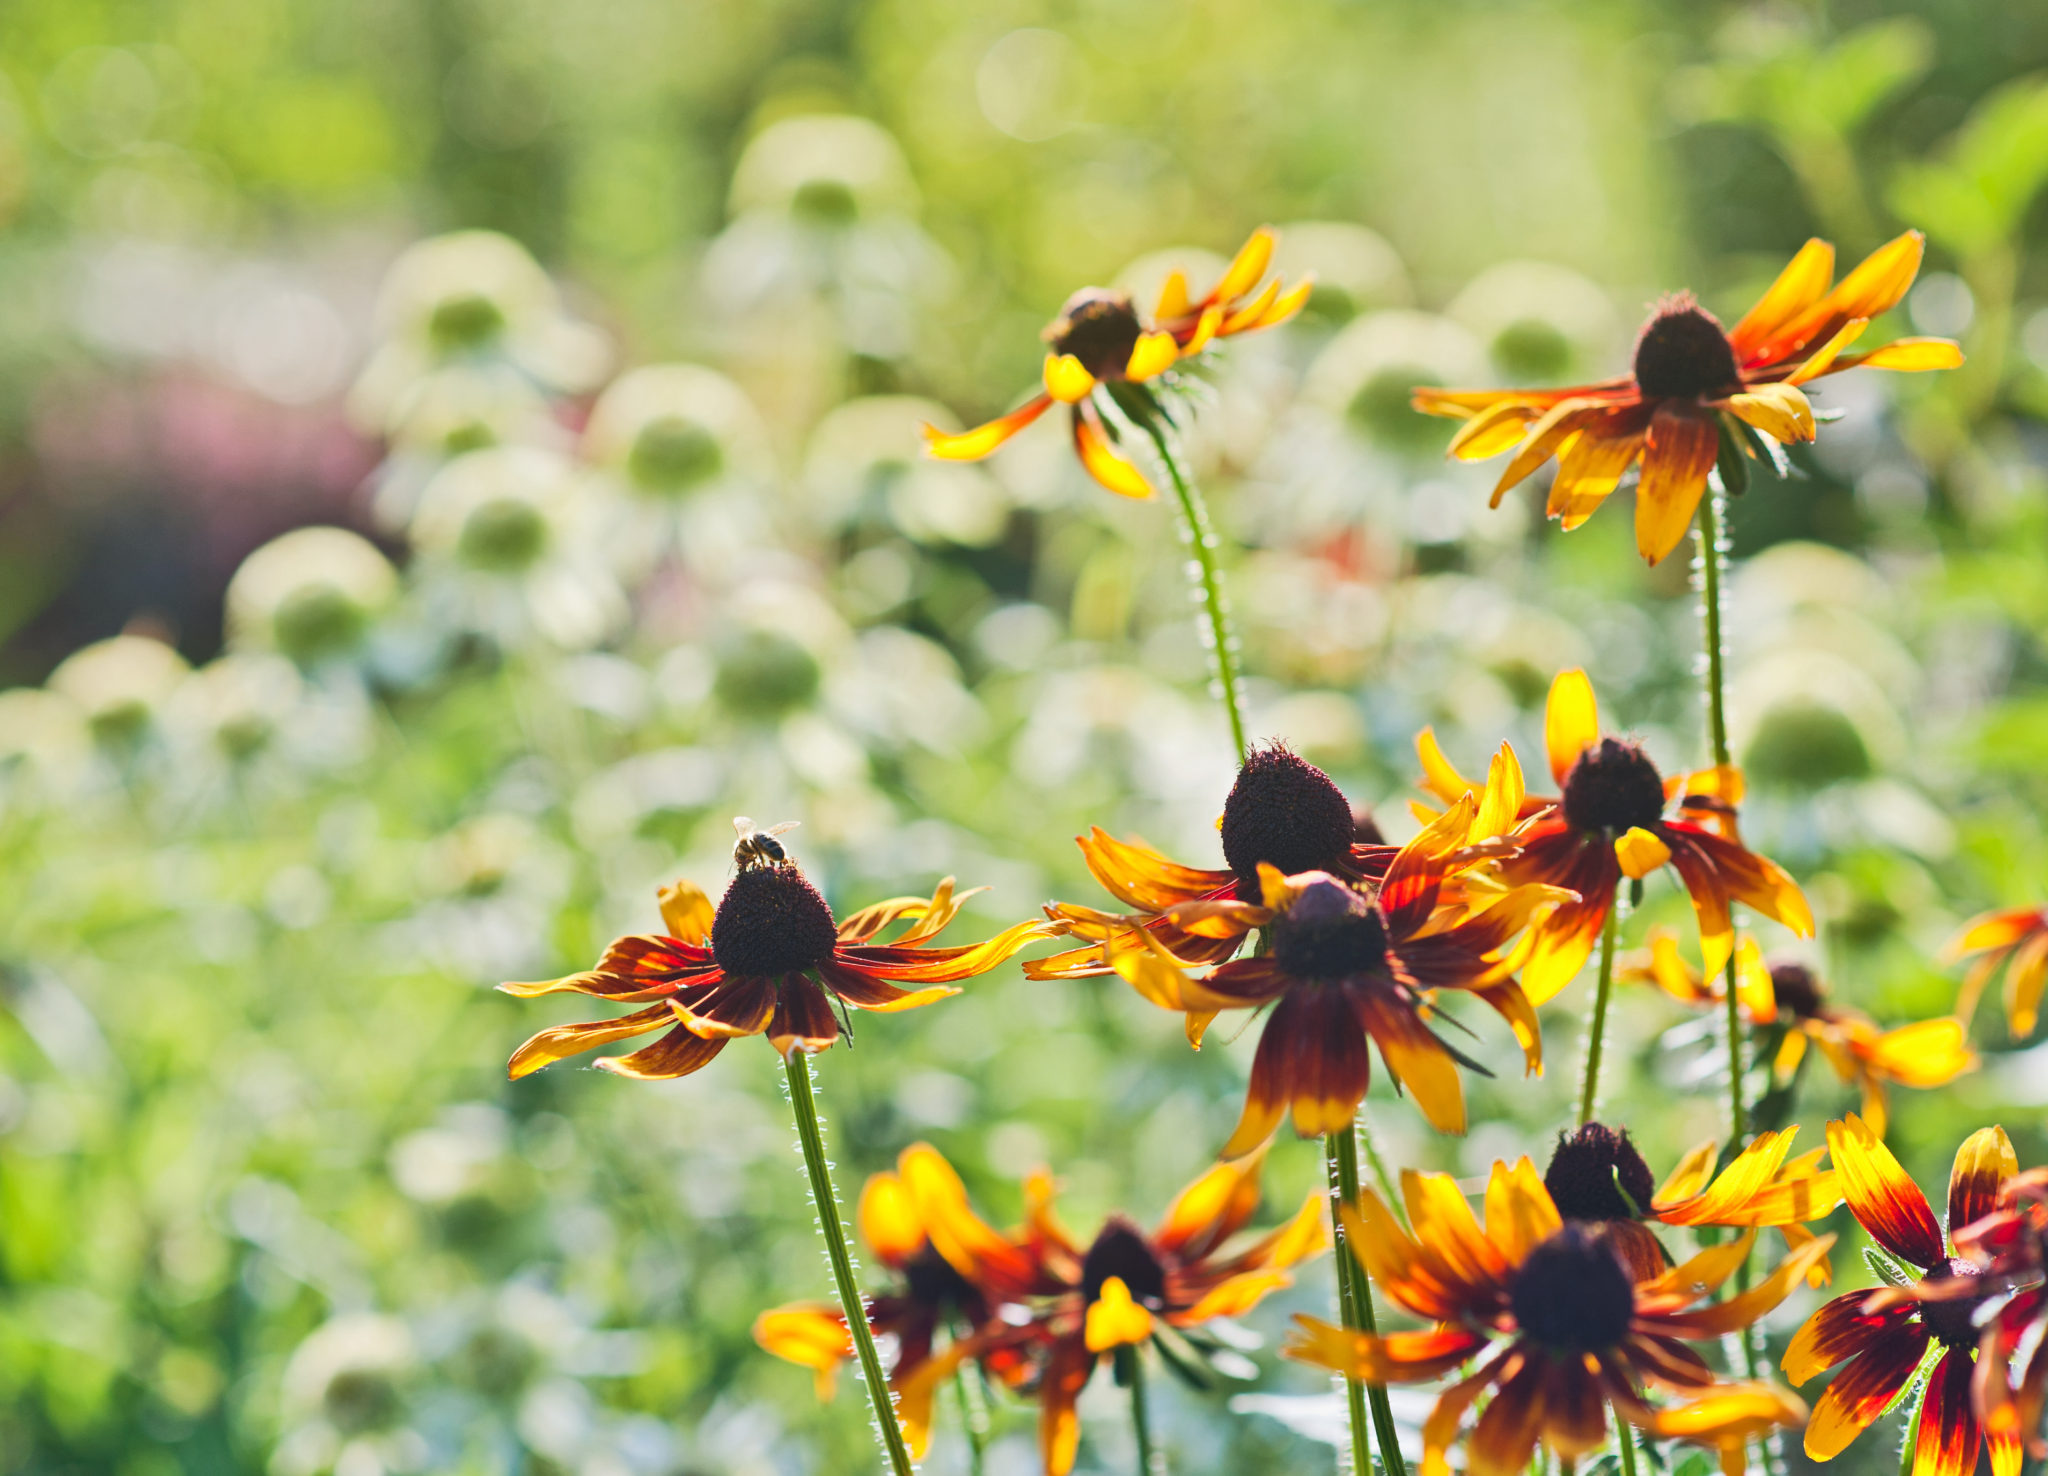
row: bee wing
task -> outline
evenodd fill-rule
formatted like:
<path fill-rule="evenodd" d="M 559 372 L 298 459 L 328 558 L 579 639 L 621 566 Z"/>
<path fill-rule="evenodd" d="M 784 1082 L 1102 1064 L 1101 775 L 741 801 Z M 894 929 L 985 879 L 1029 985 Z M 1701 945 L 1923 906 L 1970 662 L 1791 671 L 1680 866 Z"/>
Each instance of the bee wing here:
<path fill-rule="evenodd" d="M 734 816 L 732 822 L 733 828 L 740 837 L 744 838 L 753 832 L 754 828 L 752 818 L 745 816 Z"/>
<path fill-rule="evenodd" d="M 778 836 L 800 827 L 801 821 L 788 821 L 779 823 L 766 829 L 762 833 L 771 836 Z"/>

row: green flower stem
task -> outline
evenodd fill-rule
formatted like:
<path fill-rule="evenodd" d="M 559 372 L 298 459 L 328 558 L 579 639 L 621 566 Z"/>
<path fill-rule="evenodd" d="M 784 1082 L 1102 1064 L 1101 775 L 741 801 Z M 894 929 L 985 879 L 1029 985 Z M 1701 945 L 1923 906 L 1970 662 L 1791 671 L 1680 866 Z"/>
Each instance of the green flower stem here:
<path fill-rule="evenodd" d="M 821 1234 L 824 1240 L 839 1298 L 875 1416 L 874 1423 L 893 1476 L 912 1476 L 913 1466 L 868 1321 L 866 1305 L 859 1288 L 826 1156 L 814 1095 L 808 1053 L 793 1049 L 784 1058 L 786 1080 Z"/>
<path fill-rule="evenodd" d="M 962 1410 L 962 1421 L 968 1444 L 969 1456 L 969 1476 L 983 1476 L 990 1425 L 986 1398 L 980 1383 L 977 1366 L 971 1360 L 962 1364 L 956 1372 L 955 1389 Z"/>
<path fill-rule="evenodd" d="M 1581 1127 L 1591 1122 L 1596 1114 L 1599 1079 L 1614 970 L 1614 959 L 1620 900 L 1618 894 L 1610 903 L 1603 926 L 1596 993 L 1586 1052 L 1578 1120 Z"/>
<path fill-rule="evenodd" d="M 1700 503 L 1698 529 L 1703 620 L 1704 686 L 1713 763 L 1724 768 L 1730 764 L 1725 711 L 1725 683 L 1720 591 L 1726 549 L 1721 528 L 1725 510 L 1719 486 L 1711 486 Z M 1730 1159 L 1741 1150 L 1746 1124 L 1742 1036 L 1737 987 L 1737 965 L 1731 953 L 1724 982 L 1729 1066 L 1730 1138 L 1726 1158 Z"/>
<path fill-rule="evenodd" d="M 1238 649 L 1216 556 L 1219 541 L 1215 533 L 1203 498 L 1182 465 L 1180 455 L 1156 414 L 1136 418 L 1149 436 L 1171 480 L 1178 502 L 1182 540 L 1192 549 L 1191 582 L 1203 606 L 1203 618 L 1212 661 L 1213 689 L 1225 707 L 1239 763 L 1248 756 L 1249 746 L 1238 662 Z"/>
<path fill-rule="evenodd" d="M 1617 1430 L 1617 1438 L 1622 1476 L 1637 1476 L 1637 1457 L 1633 1429 L 1618 1409 L 1614 1413 Z"/>
<path fill-rule="evenodd" d="M 1366 1438 L 1368 1403 L 1374 1437 L 1379 1449 L 1381 1470 L 1387 1476 L 1407 1476 L 1385 1385 L 1346 1379 L 1353 1472 L 1358 1476 L 1369 1476 L 1372 1469 Z M 1347 1234 L 1333 1204 L 1334 1255 L 1341 1325 L 1350 1330 L 1377 1333 L 1369 1282 L 1362 1265 L 1352 1253 Z M 1360 1196 L 1360 1181 L 1355 1128 L 1328 1134 L 1324 1142 L 1329 1188 L 1337 1204 L 1355 1204 Z"/>
<path fill-rule="evenodd" d="M 1155 1449 L 1152 1438 L 1146 1382 L 1141 1349 L 1127 1344 L 1116 1348 L 1115 1370 L 1119 1382 L 1128 1386 L 1133 1429 L 1136 1443 L 1138 1476 L 1164 1476 L 1166 1469 L 1163 1453 Z"/>

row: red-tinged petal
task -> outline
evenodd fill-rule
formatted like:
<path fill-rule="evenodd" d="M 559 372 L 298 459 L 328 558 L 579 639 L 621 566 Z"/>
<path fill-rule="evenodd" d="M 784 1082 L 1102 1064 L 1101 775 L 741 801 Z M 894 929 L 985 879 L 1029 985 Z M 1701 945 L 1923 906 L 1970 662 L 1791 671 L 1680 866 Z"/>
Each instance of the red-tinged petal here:
<path fill-rule="evenodd" d="M 984 973 L 1003 962 L 1037 939 L 1055 936 L 1045 922 L 1029 921 L 1017 924 L 982 943 L 943 948 L 886 946 L 871 946 L 839 949 L 838 962 L 879 978 L 915 984 L 951 983 Z"/>
<path fill-rule="evenodd" d="M 1845 1197 L 1858 1222 L 1891 1253 L 1924 1270 L 1944 1263 L 1943 1235 L 1925 1196 L 1883 1144 L 1854 1113 L 1827 1124 L 1828 1147 Z"/>
<path fill-rule="evenodd" d="M 1583 423 L 1601 414 L 1604 408 L 1601 402 L 1588 399 L 1568 399 L 1553 405 L 1529 427 L 1520 448 L 1504 470 L 1493 491 L 1489 505 L 1497 508 L 1507 492 L 1531 475 L 1555 455 L 1568 439 L 1577 433 Z"/>
<path fill-rule="evenodd" d="M 1545 1387 L 1540 1401 L 1543 1413 L 1542 1438 L 1566 1466 L 1607 1442 L 1606 1405 L 1602 1383 L 1592 1374 L 1584 1360 L 1545 1359 L 1544 1364 Z"/>
<path fill-rule="evenodd" d="M 687 1000 L 674 1002 L 675 1011 L 692 1031 L 702 1036 L 734 1038 L 759 1034 L 767 1027 L 776 1009 L 777 989 L 773 979 L 728 977 L 720 984 L 700 993 L 693 990 Z"/>
<path fill-rule="evenodd" d="M 1148 499 L 1155 494 L 1150 482 L 1137 467 L 1114 450 L 1091 406 L 1076 406 L 1072 419 L 1072 433 L 1076 453 L 1084 468 L 1097 483 L 1114 494 L 1137 500 Z"/>
<path fill-rule="evenodd" d="M 1543 1418 L 1543 1358 L 1531 1357 L 1500 1385 L 1467 1442 L 1468 1476 L 1518 1476 L 1529 1465 Z"/>
<path fill-rule="evenodd" d="M 1041 1458 L 1046 1476 L 1069 1476 L 1077 1456 L 1080 1431 L 1076 1403 L 1097 1362 L 1097 1356 L 1088 1351 L 1080 1337 L 1072 1337 L 1056 1343 L 1045 1370 L 1039 1396 L 1041 1406 L 1040 1429 Z"/>
<path fill-rule="evenodd" d="M 1242 1159 L 1215 1164 L 1182 1190 L 1170 1204 L 1152 1238 L 1154 1249 L 1191 1261 L 1202 1260 L 1251 1219 L 1261 1198 L 1260 1170 L 1264 1154 L 1255 1153 Z"/>
<path fill-rule="evenodd" d="M 1961 1145 L 1954 1160 L 1947 1201 L 1947 1219 L 1950 1232 L 1960 1230 L 1994 1211 L 2002 1185 L 2018 1173 L 2017 1155 L 2003 1127 L 1993 1125 L 1972 1133 Z"/>
<path fill-rule="evenodd" d="M 1673 551 L 1685 537 L 1718 455 L 1719 435 L 1714 421 L 1705 413 L 1668 403 L 1659 407 L 1651 420 L 1643 457 L 1643 468 L 1637 491 L 1636 526 L 1639 553 L 1653 566 Z"/>
<path fill-rule="evenodd" d="M 1867 1288 L 1835 1297 L 1815 1311 L 1796 1332 L 1780 1364 L 1792 1384 L 1801 1386 L 1818 1374 L 1864 1351 L 1913 1319 L 1914 1313 L 1910 1305 L 1898 1305 L 1870 1313 L 1863 1308 L 1871 1293 Z"/>
<path fill-rule="evenodd" d="M 1972 1363 L 1966 1351 L 1950 1350 L 1937 1364 L 1927 1383 L 1915 1452 L 1914 1476 L 1974 1476 L 1982 1443 L 1980 1427 L 1971 1406 L 1970 1389 Z"/>
<path fill-rule="evenodd" d="M 938 1254 L 969 1282 L 979 1286 L 993 1285 L 1012 1297 L 1028 1293 L 1037 1277 L 1030 1253 L 986 1224 L 972 1209 L 964 1183 L 946 1159 L 929 1145 L 916 1144 L 899 1155 L 898 1172 L 919 1224 Z"/>
<path fill-rule="evenodd" d="M 1982 950 L 2009 947 L 2024 937 L 2048 927 L 2048 910 L 2037 907 L 2023 907 L 1983 914 L 1971 920 L 1945 945 L 1942 955 L 1945 961 L 1953 962 L 1968 954 Z"/>
<path fill-rule="evenodd" d="M 1212 304 L 1201 311 L 1187 339 L 1181 346 L 1181 356 L 1186 359 L 1201 353 L 1218 334 L 1224 318 L 1224 310 L 1221 304 Z"/>
<path fill-rule="evenodd" d="M 837 997 L 856 1008 L 877 1013 L 896 1013 L 918 1008 L 958 994 L 960 990 L 953 986 L 937 985 L 915 991 L 902 990 L 857 968 L 831 962 L 818 968 L 819 977 Z"/>
<path fill-rule="evenodd" d="M 1924 239 L 1918 231 L 1910 231 L 1879 248 L 1847 275 L 1826 296 L 1751 347 L 1742 360 L 1746 368 L 1758 369 L 1783 363 L 1811 345 L 1833 336 L 1846 323 L 1855 318 L 1874 319 L 1900 301 L 1916 276 L 1924 251 Z"/>
<path fill-rule="evenodd" d="M 675 1021 L 676 1014 L 665 1002 L 612 1020 L 567 1024 L 540 1031 L 520 1046 L 508 1063 L 508 1079 L 518 1080 L 555 1062 L 591 1049 L 652 1031 Z"/>
<path fill-rule="evenodd" d="M 1868 320 L 1860 317 L 1847 320 L 1817 349 L 1791 371 L 1781 383 L 1791 386 L 1798 386 L 1829 372 L 1835 361 L 1847 346 L 1857 340 L 1868 327 Z"/>
<path fill-rule="evenodd" d="M 1866 1341 L 1858 1355 L 1841 1370 L 1812 1408 L 1804 1441 L 1805 1452 L 1812 1460 L 1827 1461 L 1837 1455 L 1882 1414 L 1908 1383 L 1928 1348 L 1928 1334 L 1918 1324 L 1906 1323 L 1883 1329 Z"/>
<path fill-rule="evenodd" d="M 650 935 L 628 935 L 611 943 L 595 969 L 553 980 L 529 982 L 509 982 L 498 985 L 499 991 L 522 998 L 573 991 L 622 1003 L 666 997 L 682 986 L 706 983 L 718 973 L 708 950 L 674 939 Z"/>
<path fill-rule="evenodd" d="M 1308 1140 L 1348 1128 L 1369 1085 L 1371 1066 L 1366 1034 L 1346 988 L 1327 986 L 1311 990 L 1298 990 L 1283 997 L 1270 1017 L 1261 1040 L 1261 1052 L 1269 1041 L 1276 1045 L 1274 1076 L 1290 1105 L 1290 1115 L 1297 1135 Z"/>
<path fill-rule="evenodd" d="M 1076 839 L 1092 876 L 1116 897 L 1130 906 L 1155 913 L 1184 902 L 1212 899 L 1221 891 L 1235 887 L 1236 875 L 1229 870 L 1208 870 L 1180 865 L 1141 841 L 1123 841 L 1097 827 L 1086 837 Z"/>
<path fill-rule="evenodd" d="M 1456 1062 L 1444 1045 L 1434 1037 L 1412 1007 L 1378 990 L 1361 991 L 1356 1001 L 1358 1023 L 1378 1047 L 1396 1084 L 1407 1092 L 1437 1131 L 1461 1136 L 1466 1130 L 1466 1109 Z M 1347 1125 L 1370 1077 L 1362 1038 L 1356 1046 L 1358 1095 L 1352 1098 L 1342 1126 Z"/>
<path fill-rule="evenodd" d="M 1449 1386 L 1441 1393 L 1422 1427 L 1424 1452 L 1421 1476 L 1451 1476 L 1446 1453 L 1461 1427 L 1465 1415 L 1477 1398 L 1502 1375 L 1505 1363 L 1515 1356 L 1510 1354 L 1509 1359 L 1484 1364 L 1475 1372 Z"/>
<path fill-rule="evenodd" d="M 1836 255 L 1832 244 L 1816 238 L 1808 240 L 1759 301 L 1730 332 L 1729 338 L 1739 360 L 1746 362 L 1751 351 L 1826 296 L 1831 283 Z"/>
<path fill-rule="evenodd" d="M 707 1065 L 728 1043 L 724 1037 L 707 1039 L 679 1024 L 653 1044 L 626 1056 L 600 1058 L 594 1063 L 598 1068 L 629 1079 L 664 1080 L 691 1074 Z"/>
<path fill-rule="evenodd" d="M 770 1043 L 778 1054 L 786 1058 L 794 1051 L 816 1053 L 827 1049 L 840 1038 L 841 1027 L 824 989 L 802 974 L 790 974 L 782 978 L 775 1010 L 766 1030 Z"/>
<path fill-rule="evenodd" d="M 963 433 L 946 433 L 927 423 L 922 428 L 927 444 L 928 454 L 938 459 L 968 461 L 979 460 L 991 454 L 1009 439 L 1043 415 L 1053 402 L 1050 395 L 1040 394 L 1007 415 Z"/>

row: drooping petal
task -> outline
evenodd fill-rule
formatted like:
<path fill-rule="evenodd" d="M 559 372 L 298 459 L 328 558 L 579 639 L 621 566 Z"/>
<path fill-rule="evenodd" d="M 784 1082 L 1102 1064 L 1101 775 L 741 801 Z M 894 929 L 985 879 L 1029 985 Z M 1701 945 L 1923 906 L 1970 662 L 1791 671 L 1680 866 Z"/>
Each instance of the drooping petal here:
<path fill-rule="evenodd" d="M 1477 1371 L 1452 1384 L 1440 1394 L 1422 1428 L 1424 1452 L 1421 1476 L 1451 1476 L 1447 1453 L 1461 1426 L 1465 1414 L 1476 1400 L 1502 1373 L 1502 1362 L 1491 1362 L 1482 1365 Z"/>
<path fill-rule="evenodd" d="M 1521 441 L 1529 423 L 1539 417 L 1541 410 L 1522 402 L 1504 399 L 1474 414 L 1461 425 L 1449 444 L 1447 454 L 1452 458 L 1465 461 L 1484 460 L 1509 449 Z"/>
<path fill-rule="evenodd" d="M 1668 403 L 1659 407 L 1652 418 L 1644 451 L 1643 468 L 1637 491 L 1636 526 L 1639 553 L 1652 566 L 1670 554 L 1685 537 L 1718 455 L 1719 437 L 1714 422 L 1702 411 L 1682 409 Z"/>
<path fill-rule="evenodd" d="M 1097 383 L 1095 376 L 1072 354 L 1047 354 L 1042 371 L 1042 379 L 1046 393 L 1057 403 L 1072 405 L 1088 396 L 1094 389 Z"/>
<path fill-rule="evenodd" d="M 1928 1379 L 1915 1452 L 1914 1476 L 1974 1476 L 1982 1443 L 1981 1430 L 1971 1405 L 1972 1364 L 1967 1352 L 1952 1349 L 1943 1356 Z"/>
<path fill-rule="evenodd" d="M 1456 1061 L 1411 1008 L 1376 989 L 1360 992 L 1357 1001 L 1358 1021 L 1381 1053 L 1395 1081 L 1404 1088 L 1437 1131 L 1460 1136 L 1466 1131 L 1466 1109 Z M 1343 1121 L 1318 1131 L 1330 1131 L 1348 1124 L 1364 1094 L 1369 1068 L 1361 1063 L 1355 1077 L 1360 1089 L 1343 1110 Z M 1358 1056 L 1364 1059 L 1363 1040 L 1358 1040 Z M 1302 1120 L 1297 1106 L 1297 1129 Z"/>
<path fill-rule="evenodd" d="M 1044 1373 L 1039 1396 L 1041 1408 L 1039 1434 L 1042 1459 L 1046 1476 L 1069 1476 L 1077 1456 L 1080 1432 L 1076 1403 L 1097 1362 L 1097 1355 L 1089 1351 L 1080 1338 L 1065 1338 L 1055 1344 Z"/>
<path fill-rule="evenodd" d="M 1155 492 L 1143 472 L 1114 449 L 1091 404 L 1076 405 L 1072 418 L 1072 434 L 1076 453 L 1084 468 L 1097 483 L 1114 494 L 1137 500 L 1150 499 Z"/>
<path fill-rule="evenodd" d="M 508 1064 L 508 1079 L 519 1080 L 555 1062 L 591 1049 L 652 1031 L 676 1022 L 675 1012 L 664 1002 L 612 1020 L 575 1023 L 548 1028 L 532 1036 L 515 1051 Z"/>
<path fill-rule="evenodd" d="M 1417 1382 L 1434 1378 L 1458 1366 L 1486 1343 L 1481 1335 L 1463 1327 L 1443 1326 L 1428 1330 L 1398 1332 L 1378 1336 L 1350 1330 L 1298 1313 L 1282 1349 L 1283 1357 L 1324 1367 L 1352 1379 L 1376 1382 Z"/>
<path fill-rule="evenodd" d="M 1596 694 L 1584 669 L 1572 668 L 1561 672 L 1553 679 L 1546 702 L 1544 733 L 1547 759 L 1553 780 L 1561 786 L 1583 751 L 1599 741 L 1600 733 Z"/>
<path fill-rule="evenodd" d="M 1260 1173 L 1263 1155 L 1256 1152 L 1243 1159 L 1215 1164 L 1182 1190 L 1169 1205 L 1152 1239 L 1156 1251 L 1175 1254 L 1188 1261 L 1203 1259 L 1250 1220 L 1261 1198 Z"/>
<path fill-rule="evenodd" d="M 927 423 L 922 426 L 928 454 L 938 459 L 965 461 L 979 460 L 991 454 L 1009 439 L 1043 415 L 1053 402 L 1051 395 L 1042 393 L 1006 415 L 965 432 L 948 434 Z"/>
<path fill-rule="evenodd" d="M 1531 1357 L 1501 1383 L 1467 1442 L 1468 1476 L 1517 1476 L 1526 1468 L 1533 1453 L 1543 1417 L 1543 1359 Z"/>
<path fill-rule="evenodd" d="M 1157 331 L 1141 335 L 1130 353 L 1125 370 L 1125 377 L 1134 382 L 1149 380 L 1173 366 L 1180 357 L 1179 345 L 1171 333 Z"/>
<path fill-rule="evenodd" d="M 597 1068 L 629 1079 L 664 1080 L 691 1074 L 707 1065 L 726 1045 L 727 1037 L 704 1038 L 680 1023 L 653 1044 L 625 1056 L 600 1058 L 594 1063 Z"/>
<path fill-rule="evenodd" d="M 986 1224 L 971 1208 L 965 1185 L 949 1162 L 930 1145 L 919 1143 L 905 1149 L 898 1159 L 898 1174 L 914 1210 L 919 1227 L 941 1257 L 969 1282 L 979 1285 L 994 1280 L 1013 1293 L 1021 1293 L 1033 1279 L 1035 1269 L 1027 1251 Z"/>
<path fill-rule="evenodd" d="M 1780 1364 L 1793 1385 L 1803 1385 L 1816 1375 L 1862 1352 L 1889 1331 L 1907 1325 L 1914 1315 L 1911 1306 L 1899 1305 L 1872 1312 L 1863 1309 L 1871 1293 L 1866 1289 L 1838 1296 L 1818 1308 L 1796 1332 Z"/>
<path fill-rule="evenodd" d="M 1606 1403 L 1601 1382 L 1591 1373 L 1586 1360 L 1545 1360 L 1545 1384 L 1540 1403 L 1543 1413 L 1542 1438 L 1566 1466 L 1607 1442 Z"/>
<path fill-rule="evenodd" d="M 1748 424 L 1786 444 L 1813 441 L 1817 428 L 1810 401 L 1795 385 L 1787 382 L 1757 385 L 1722 402 L 1729 411 Z"/>
<path fill-rule="evenodd" d="M 728 978 L 699 995 L 694 990 L 687 1006 L 679 1001 L 673 1007 L 693 1032 L 706 1037 L 740 1037 L 759 1034 L 767 1027 L 776 1007 L 776 988 L 773 980 L 760 978 Z"/>
<path fill-rule="evenodd" d="M 774 1011 L 766 1029 L 770 1043 L 779 1055 L 787 1058 L 794 1050 L 815 1053 L 826 1050 L 841 1037 L 841 1027 L 824 989 L 802 974 L 788 974 L 782 979 Z"/>
<path fill-rule="evenodd" d="M 1952 1234 L 1993 1211 L 2002 1185 L 2018 1173 L 2018 1160 L 2012 1143 L 2002 1126 L 1990 1126 L 1972 1133 L 1959 1148 L 1953 1163 L 1947 1202 L 1947 1223 Z"/>
<path fill-rule="evenodd" d="M 1928 1347 L 1928 1333 L 1917 1324 L 1903 1323 L 1880 1330 L 1864 1342 L 1859 1354 L 1839 1372 L 1812 1408 L 1804 1441 L 1805 1454 L 1818 1462 L 1834 1458 L 1887 1409 L 1912 1376 Z"/>
<path fill-rule="evenodd" d="M 1497 508 L 1507 492 L 1531 475 L 1555 454 L 1566 440 L 1578 432 L 1582 422 L 1599 415 L 1604 407 L 1599 401 L 1588 399 L 1568 399 L 1554 405 L 1529 427 L 1520 448 L 1504 470 L 1493 491 L 1489 505 Z"/>
<path fill-rule="evenodd" d="M 1624 410 L 1585 424 L 1559 451 L 1558 465 L 1547 500 L 1546 515 L 1559 521 L 1564 531 L 1572 531 L 1583 525 L 1615 490 L 1623 476 L 1636 462 L 1645 449 L 1644 415 Z M 1621 429 L 1606 430 L 1607 421 L 1622 425 Z"/>

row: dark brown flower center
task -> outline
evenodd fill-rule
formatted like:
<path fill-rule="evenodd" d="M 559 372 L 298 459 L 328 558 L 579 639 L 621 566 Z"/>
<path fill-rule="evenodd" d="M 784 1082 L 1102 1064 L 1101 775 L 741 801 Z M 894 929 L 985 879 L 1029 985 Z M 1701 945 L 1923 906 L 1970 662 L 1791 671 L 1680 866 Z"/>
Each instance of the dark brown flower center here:
<path fill-rule="evenodd" d="M 1284 914 L 1275 919 L 1271 929 L 1273 959 L 1284 972 L 1299 979 L 1337 979 L 1386 969 L 1387 938 L 1383 918 L 1376 904 L 1345 884 L 1325 874 L 1315 874 Z"/>
<path fill-rule="evenodd" d="M 1922 1320 L 1933 1337 L 1950 1349 L 1973 1350 L 1979 1341 L 1980 1331 L 1974 1324 L 1975 1313 L 1998 1288 L 1995 1284 L 1987 1284 L 1982 1291 L 1941 1300 L 1922 1301 L 1918 1305 Z M 1980 1279 L 1983 1274 L 1979 1267 L 1964 1259 L 1950 1258 L 1945 1264 L 1922 1279 L 1921 1287 L 1939 1288 L 1963 1279 Z"/>
<path fill-rule="evenodd" d="M 1708 398 L 1739 391 L 1741 380 L 1733 348 L 1717 320 L 1698 306 L 1690 294 L 1680 294 L 1664 302 L 1643 329 L 1636 344 L 1633 373 L 1639 390 L 1645 397 Z"/>
<path fill-rule="evenodd" d="M 1566 1220 L 1591 1221 L 1638 1219 L 1646 1215 L 1655 1191 L 1654 1176 L 1624 1129 L 1619 1131 L 1594 1121 L 1568 1133 L 1561 1133 L 1543 1182 Z"/>
<path fill-rule="evenodd" d="M 1661 775 L 1639 746 L 1609 737 L 1587 747 L 1568 773 L 1563 784 L 1562 805 L 1565 821 L 1577 830 L 1620 833 L 1636 827 L 1649 828 L 1661 821 L 1665 800 Z"/>
<path fill-rule="evenodd" d="M 1312 870 L 1340 871 L 1348 865 L 1356 827 L 1350 803 L 1325 772 L 1278 744 L 1253 751 L 1243 765 L 1224 806 L 1220 835 L 1226 861 L 1239 880 L 1239 897 L 1255 902 L 1261 897 L 1257 867 L 1262 861 L 1289 875 Z"/>
<path fill-rule="evenodd" d="M 1797 1019 L 1812 1019 L 1820 1015 L 1825 995 L 1817 977 L 1805 966 L 1796 962 L 1774 965 L 1770 971 L 1775 1002 Z"/>
<path fill-rule="evenodd" d="M 1569 1223 L 1533 1250 L 1517 1270 L 1510 1288 L 1510 1305 L 1521 1332 L 1549 1350 L 1573 1355 L 1611 1348 L 1626 1335 L 1634 1315 L 1634 1293 L 1629 1274 L 1612 1246 L 1597 1232 L 1579 1224 Z"/>
<path fill-rule="evenodd" d="M 943 1309 L 962 1308 L 981 1303 L 981 1292 L 928 1243 L 902 1267 L 909 1299 L 923 1306 Z"/>
<path fill-rule="evenodd" d="M 1092 287 L 1075 292 L 1043 335 L 1055 353 L 1072 355 L 1098 379 L 1121 379 L 1143 328 L 1127 293 Z"/>
<path fill-rule="evenodd" d="M 774 976 L 813 968 L 831 959 L 836 945 L 836 925 L 828 904 L 792 863 L 752 865 L 736 875 L 717 908 L 710 937 L 715 960 L 727 974 L 739 976 Z"/>
<path fill-rule="evenodd" d="M 1100 1297 L 1103 1286 L 1111 1277 L 1121 1279 L 1134 1301 L 1154 1309 L 1163 1305 L 1165 1294 L 1165 1270 L 1139 1227 L 1121 1215 L 1109 1217 L 1084 1256 L 1082 1270 L 1083 1303 L 1091 1305 Z"/>

